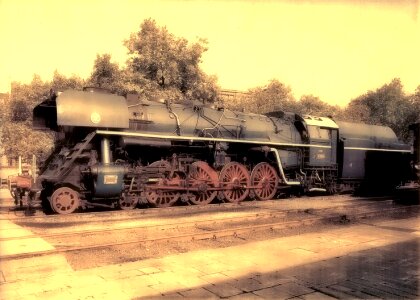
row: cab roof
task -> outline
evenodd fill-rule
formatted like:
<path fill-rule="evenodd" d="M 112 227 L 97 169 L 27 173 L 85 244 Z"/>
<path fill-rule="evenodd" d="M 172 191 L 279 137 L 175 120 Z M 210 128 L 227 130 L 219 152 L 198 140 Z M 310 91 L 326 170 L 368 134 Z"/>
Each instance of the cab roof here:
<path fill-rule="evenodd" d="M 315 116 L 303 115 L 302 117 L 307 126 L 316 126 L 326 128 L 338 129 L 339 128 L 335 121 L 330 118 L 326 117 L 319 117 Z"/>

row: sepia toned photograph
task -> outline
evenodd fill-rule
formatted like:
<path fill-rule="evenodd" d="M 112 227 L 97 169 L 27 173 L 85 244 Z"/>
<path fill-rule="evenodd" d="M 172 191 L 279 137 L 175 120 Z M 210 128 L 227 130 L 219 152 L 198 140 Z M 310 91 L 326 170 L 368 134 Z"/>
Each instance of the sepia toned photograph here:
<path fill-rule="evenodd" d="M 0 0 L 0 213 L 0 300 L 36 299 L 117 300 L 164 299 L 288 299 L 292 300 L 341 299 L 420 299 L 420 0 L 231 0 L 58 0 Z"/>

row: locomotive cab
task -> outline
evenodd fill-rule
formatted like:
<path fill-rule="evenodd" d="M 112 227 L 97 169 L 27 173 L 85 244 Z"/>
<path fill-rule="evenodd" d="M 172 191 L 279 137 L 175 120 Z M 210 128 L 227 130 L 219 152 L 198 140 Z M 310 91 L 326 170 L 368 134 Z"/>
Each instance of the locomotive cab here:
<path fill-rule="evenodd" d="M 303 159 L 301 169 L 299 170 L 302 175 L 301 181 L 304 189 L 310 192 L 323 192 L 334 193 L 336 190 L 336 181 L 338 169 L 337 162 L 337 147 L 338 125 L 330 118 L 311 116 L 303 116 L 295 122 L 295 126 L 305 128 L 305 131 L 301 131 L 307 143 L 303 150 Z"/>
<path fill-rule="evenodd" d="M 323 167 L 336 169 L 336 160 L 338 128 L 337 124 L 333 120 L 323 117 L 303 116 L 308 130 L 309 144 L 313 147 L 310 147 L 305 160 L 305 165 L 309 167 Z"/>

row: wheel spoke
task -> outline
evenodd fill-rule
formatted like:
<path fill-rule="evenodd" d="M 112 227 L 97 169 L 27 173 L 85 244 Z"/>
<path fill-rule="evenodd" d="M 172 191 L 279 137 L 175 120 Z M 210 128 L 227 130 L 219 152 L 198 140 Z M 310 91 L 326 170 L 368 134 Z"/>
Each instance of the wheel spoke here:
<path fill-rule="evenodd" d="M 224 189 L 222 192 L 226 200 L 230 202 L 237 203 L 244 200 L 248 196 L 249 192 L 248 188 L 251 182 L 249 173 L 245 166 L 236 162 L 230 162 L 224 166 L 220 173 L 219 178 L 221 185 Z"/>
<path fill-rule="evenodd" d="M 126 193 L 122 194 L 118 202 L 120 208 L 124 210 L 128 210 L 133 209 L 135 208 L 138 202 L 138 198 L 135 194 L 131 194 Z"/>
<path fill-rule="evenodd" d="M 147 200 L 152 206 L 157 207 L 167 207 L 171 206 L 176 203 L 180 196 L 178 192 L 176 191 L 153 189 L 148 189 L 145 194 Z M 170 163 L 164 160 L 160 160 L 150 164 L 149 167 L 157 167 L 166 169 L 170 169 Z M 161 180 L 160 179 L 157 184 L 168 185 Z M 151 187 L 152 185 L 148 186 Z"/>
<path fill-rule="evenodd" d="M 275 170 L 272 166 L 267 163 L 263 162 L 256 165 L 251 175 L 251 179 L 252 185 L 260 187 L 256 189 L 255 188 L 254 192 L 258 200 L 267 200 L 273 198 L 277 190 L 278 184 L 278 178 L 277 174 Z"/>
<path fill-rule="evenodd" d="M 209 203 L 217 196 L 217 191 L 210 191 L 206 189 L 213 187 L 216 187 L 217 181 L 217 173 L 206 163 L 202 161 L 197 161 L 192 164 L 192 171 L 189 176 L 190 187 L 194 188 L 198 188 L 200 190 L 191 192 L 192 197 L 189 197 L 189 201 L 193 204 L 200 205 L 204 205 Z"/>

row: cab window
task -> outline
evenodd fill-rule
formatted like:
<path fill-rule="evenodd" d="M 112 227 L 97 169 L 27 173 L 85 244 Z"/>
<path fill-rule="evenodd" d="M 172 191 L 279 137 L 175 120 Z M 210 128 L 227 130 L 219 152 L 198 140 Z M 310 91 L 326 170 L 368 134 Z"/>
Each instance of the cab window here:
<path fill-rule="evenodd" d="M 329 129 L 319 128 L 321 127 L 310 125 L 312 126 L 308 126 L 309 135 L 311 139 L 323 139 L 325 140 L 330 139 L 330 131 Z"/>

